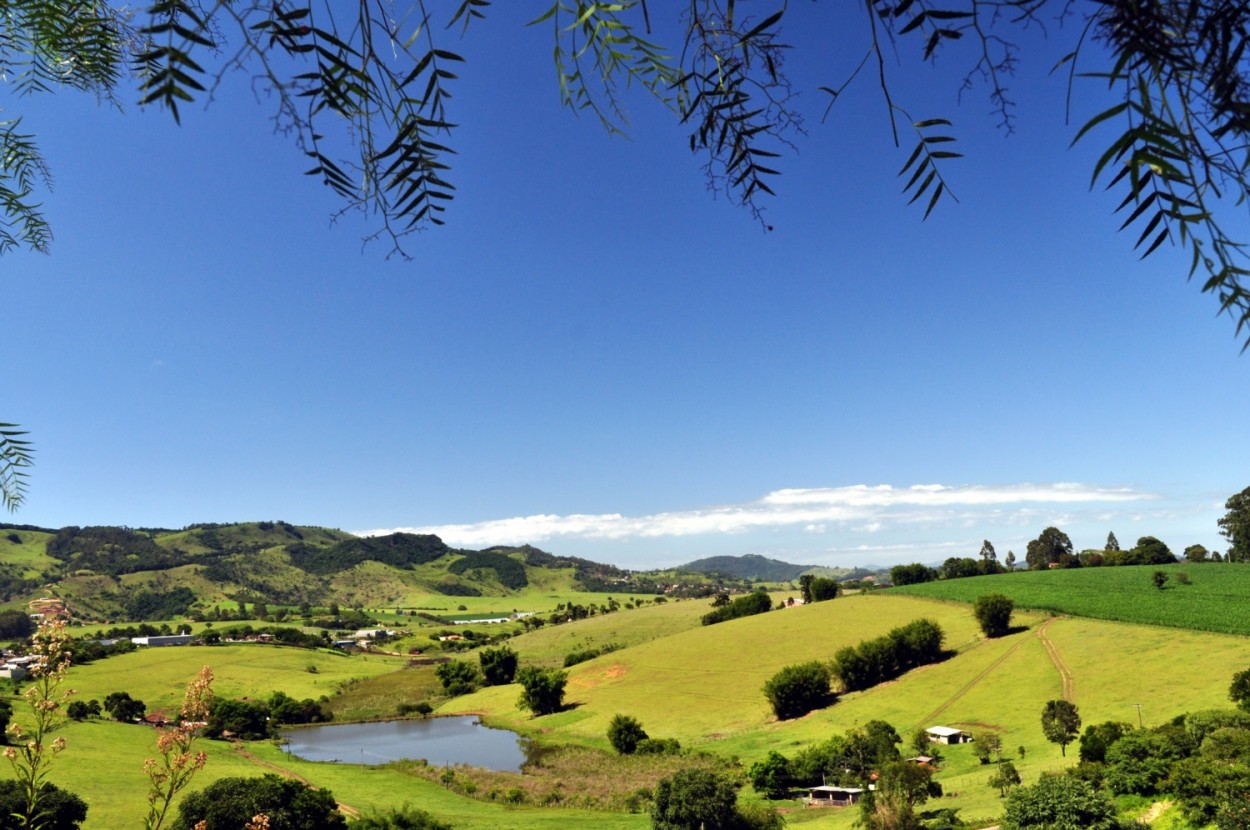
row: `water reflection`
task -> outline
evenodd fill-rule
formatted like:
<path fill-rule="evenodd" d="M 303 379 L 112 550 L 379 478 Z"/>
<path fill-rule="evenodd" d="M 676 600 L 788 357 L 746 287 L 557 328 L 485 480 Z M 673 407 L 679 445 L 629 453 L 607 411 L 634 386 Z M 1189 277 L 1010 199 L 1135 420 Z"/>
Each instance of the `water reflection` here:
<path fill-rule="evenodd" d="M 405 759 L 424 759 L 436 766 L 463 764 L 500 771 L 519 772 L 526 759 L 527 741 L 511 731 L 486 727 L 473 715 L 357 724 L 334 724 L 281 731 L 290 753 L 306 760 L 361 764 L 378 764 Z"/>

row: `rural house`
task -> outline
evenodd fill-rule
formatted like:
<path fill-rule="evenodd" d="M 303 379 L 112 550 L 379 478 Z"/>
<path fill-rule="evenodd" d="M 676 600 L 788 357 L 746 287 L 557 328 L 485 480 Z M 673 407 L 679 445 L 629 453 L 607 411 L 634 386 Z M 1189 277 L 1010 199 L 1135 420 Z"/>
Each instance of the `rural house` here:
<path fill-rule="evenodd" d="M 962 730 L 941 725 L 929 727 L 926 731 L 929 741 L 933 743 L 948 744 L 958 744 L 967 743 L 972 741 L 972 736 L 968 733 Z"/>

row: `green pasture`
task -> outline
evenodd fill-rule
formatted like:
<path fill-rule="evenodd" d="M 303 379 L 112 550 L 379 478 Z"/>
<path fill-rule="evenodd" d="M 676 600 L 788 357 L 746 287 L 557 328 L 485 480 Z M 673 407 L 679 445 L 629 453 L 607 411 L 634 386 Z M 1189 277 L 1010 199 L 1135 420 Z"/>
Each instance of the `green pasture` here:
<path fill-rule="evenodd" d="M 343 686 L 361 678 L 394 672 L 406 663 L 403 659 L 378 655 L 345 655 L 331 652 L 258 644 L 217 646 L 142 648 L 134 652 L 71 668 L 67 682 L 78 698 L 103 700 L 112 691 L 126 691 L 133 697 L 144 701 L 149 711 L 158 709 L 175 712 L 180 705 L 186 685 L 205 664 L 211 666 L 215 675 L 214 690 L 219 697 L 267 699 L 274 690 L 281 690 L 296 699 L 332 696 Z"/>
<path fill-rule="evenodd" d="M 513 639 L 507 644 L 519 653 L 523 661 L 548 666 L 561 666 L 567 654 L 615 644 L 625 647 L 640 645 L 700 627 L 700 617 L 709 610 L 708 600 L 680 600 L 629 609 L 622 608 L 614 613 L 558 625 L 548 625 Z M 598 604 L 607 604 L 608 595 L 592 595 Z M 627 601 L 618 595 L 617 601 Z"/>
<path fill-rule="evenodd" d="M 686 745 L 709 748 L 734 736 L 762 728 L 773 717 L 761 691 L 765 681 L 786 664 L 829 658 L 839 649 L 925 616 L 934 618 L 947 634 L 947 648 L 963 648 L 978 640 L 976 624 L 966 607 L 929 602 L 912 598 L 871 595 L 848 597 L 824 603 L 780 610 L 715 625 L 694 627 L 574 666 L 570 669 L 566 697 L 570 710 L 533 721 L 516 708 L 517 687 L 490 688 L 445 704 L 443 711 L 484 711 L 496 722 L 529 731 L 538 729 L 557 740 L 602 744 L 608 723 L 615 713 L 636 716 L 653 737 L 676 737 Z M 514 647 L 525 657 L 527 638 L 543 635 L 542 631 L 513 639 Z M 590 620 L 564 625 L 572 635 Z"/>
<path fill-rule="evenodd" d="M 53 534 L 38 531 L 20 530 L 0 530 L 0 561 L 23 569 L 25 578 L 34 578 L 59 563 L 54 559 L 46 554 L 46 544 Z M 15 537 L 20 541 L 14 542 L 11 537 Z"/>
<path fill-rule="evenodd" d="M 1250 595 L 1250 567 L 1242 564 L 1207 563 L 1157 566 L 1125 566 L 1032 571 L 948 580 L 892 588 L 891 593 L 930 597 L 969 603 L 985 593 L 1001 593 L 1012 597 L 1018 607 L 1099 619 L 1243 635 L 1250 634 L 1250 604 L 1244 600 Z M 1162 591 L 1154 586 L 1151 576 L 1157 569 L 1167 573 L 1170 579 Z M 1191 582 L 1187 585 L 1178 583 L 1176 575 L 1184 573 Z"/>

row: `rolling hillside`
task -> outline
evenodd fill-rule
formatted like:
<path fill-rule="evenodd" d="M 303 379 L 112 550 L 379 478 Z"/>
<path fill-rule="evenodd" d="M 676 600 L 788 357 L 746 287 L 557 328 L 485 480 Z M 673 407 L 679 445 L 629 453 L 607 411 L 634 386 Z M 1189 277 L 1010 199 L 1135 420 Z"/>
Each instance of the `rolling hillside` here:
<path fill-rule="evenodd" d="M 533 547 L 496 547 L 481 551 L 453 549 L 436 537 L 402 533 L 364 539 L 330 528 L 296 526 L 281 521 L 194 525 L 178 531 L 113 527 L 70 527 L 53 530 L 0 524 L 0 601 L 9 607 L 20 607 L 33 597 L 52 594 L 66 599 L 79 619 L 144 620 L 143 608 L 173 608 L 172 615 L 204 613 L 215 606 L 262 602 L 268 606 L 367 607 L 428 604 L 428 597 L 509 597 L 533 587 L 549 591 L 608 590 L 657 592 L 658 584 L 588 560 L 554 555 Z"/>

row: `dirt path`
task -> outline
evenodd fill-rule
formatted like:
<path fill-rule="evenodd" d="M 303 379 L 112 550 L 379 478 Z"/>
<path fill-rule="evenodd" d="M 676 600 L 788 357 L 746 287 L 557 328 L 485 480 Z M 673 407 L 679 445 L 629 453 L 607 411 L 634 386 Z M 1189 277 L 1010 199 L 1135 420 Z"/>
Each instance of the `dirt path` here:
<path fill-rule="evenodd" d="M 1073 674 L 1063 661 L 1057 646 L 1046 636 L 1047 630 L 1056 618 L 1052 617 L 1044 621 L 1038 628 L 1036 632 L 1053 664 L 1060 674 L 1062 683 L 1062 697 L 1065 701 L 1074 702 L 1075 694 L 1075 680 Z"/>
<path fill-rule="evenodd" d="M 257 757 L 245 748 L 240 745 L 235 747 L 235 752 L 254 764 L 284 777 L 299 781 L 315 790 L 319 789 L 306 778 L 286 768 Z M 338 810 L 346 816 L 357 819 L 361 814 L 360 810 L 350 805 L 337 801 Z"/>
<path fill-rule="evenodd" d="M 950 697 L 924 718 L 921 724 L 922 728 L 933 723 L 952 705 L 975 687 L 1012 655 L 1024 644 L 1025 638 L 1021 637 L 1014 644 L 982 671 L 973 677 Z"/>
<path fill-rule="evenodd" d="M 1138 820 L 1149 824 L 1156 820 L 1160 815 L 1172 806 L 1172 801 L 1162 801 L 1158 802 L 1154 802 L 1148 810 L 1140 816 Z"/>

